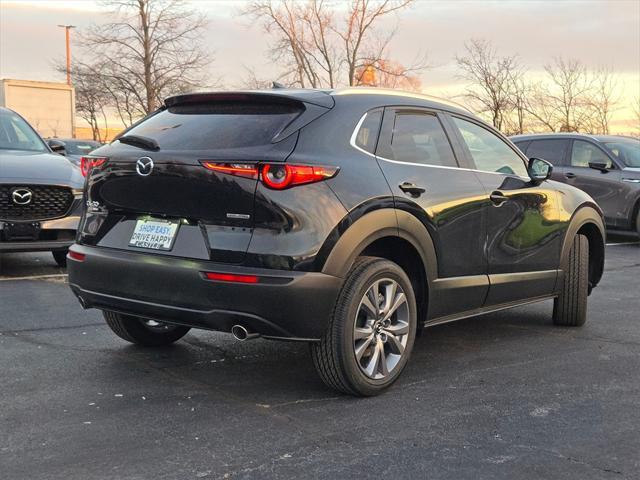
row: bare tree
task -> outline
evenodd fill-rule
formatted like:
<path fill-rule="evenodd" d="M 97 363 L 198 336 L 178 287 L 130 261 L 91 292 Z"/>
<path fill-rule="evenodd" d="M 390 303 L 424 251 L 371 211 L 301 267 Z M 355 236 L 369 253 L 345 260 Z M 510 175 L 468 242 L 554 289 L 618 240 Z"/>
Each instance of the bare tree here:
<path fill-rule="evenodd" d="M 138 116 L 154 111 L 161 103 L 164 97 L 203 85 L 203 68 L 210 62 L 210 57 L 200 44 L 202 32 L 206 25 L 206 20 L 203 15 L 187 8 L 184 0 L 103 0 L 103 5 L 113 8 L 110 14 L 111 21 L 91 28 L 81 36 L 81 44 L 85 50 L 85 59 L 97 55 L 109 61 L 93 65 L 87 61 L 83 67 L 101 74 L 104 78 L 106 90 L 112 95 L 114 104 L 122 120 L 128 125 Z"/>
<path fill-rule="evenodd" d="M 261 21 L 266 33 L 273 35 L 275 41 L 271 46 L 271 53 L 273 60 L 285 65 L 285 72 L 280 76 L 284 78 L 292 77 L 292 81 L 286 81 L 302 88 L 334 87 L 335 83 L 334 74 L 337 62 L 337 58 L 330 36 L 334 27 L 332 13 L 326 9 L 323 0 L 312 0 L 304 3 L 291 0 L 276 2 L 269 0 L 258 0 L 249 4 L 241 13 Z"/>
<path fill-rule="evenodd" d="M 556 57 L 553 62 L 544 67 L 548 80 L 544 87 L 543 95 L 540 100 L 546 103 L 546 109 L 553 112 L 553 119 L 559 131 L 568 132 L 578 131 L 586 126 L 589 115 L 589 102 L 588 97 L 591 91 L 593 83 L 589 77 L 587 69 L 580 61 L 573 59 L 565 59 L 561 57 Z"/>
<path fill-rule="evenodd" d="M 632 105 L 632 110 L 635 117 L 633 121 L 635 125 L 635 130 L 637 130 L 639 136 L 640 134 L 640 96 L 634 99 Z"/>
<path fill-rule="evenodd" d="M 379 20 L 393 12 L 403 9 L 412 4 L 414 0 L 386 0 L 382 1 L 366 0 L 352 0 L 350 8 L 343 29 L 337 31 L 342 41 L 344 48 L 344 58 L 347 68 L 348 85 L 353 86 L 358 84 L 356 73 L 359 69 L 368 65 L 373 65 L 377 62 L 384 59 L 386 51 L 395 31 L 385 37 L 375 34 L 374 27 Z M 372 37 L 383 38 L 376 46 Z M 410 69 L 417 69 L 420 67 L 416 66 Z"/>
<path fill-rule="evenodd" d="M 72 65 L 71 77 L 75 91 L 75 99 L 76 113 L 90 125 L 93 139 L 99 141 L 103 140 L 100 127 L 101 123 L 107 129 L 107 111 L 112 103 L 112 99 L 105 87 L 102 75 L 94 70 L 81 65 Z M 58 63 L 55 67 L 58 72 L 62 73 L 66 73 L 66 65 L 62 63 Z"/>
<path fill-rule="evenodd" d="M 420 69 L 426 68 L 426 61 L 418 62 L 406 67 L 389 59 L 389 44 L 396 31 L 385 36 L 376 31 L 375 27 L 383 17 L 409 6 L 415 0 L 352 0 L 342 20 L 336 20 L 341 9 L 322 0 L 309 0 L 303 1 L 285 0 L 278 2 L 271 0 L 255 0 L 241 12 L 262 23 L 265 32 L 275 37 L 270 50 L 273 59 L 286 67 L 280 78 L 285 79 L 285 84 L 316 88 L 325 87 L 334 88 L 340 84 L 359 85 L 367 68 L 374 68 L 385 81 L 392 83 L 390 78 L 407 79 L 408 83 L 416 83 L 411 80 Z"/>
<path fill-rule="evenodd" d="M 619 98 L 617 94 L 618 81 L 610 68 L 599 68 L 593 75 L 593 87 L 587 99 L 588 107 L 592 113 L 589 117 L 592 125 L 590 129 L 592 133 L 605 134 L 610 134 L 609 126 L 613 113 L 619 104 Z"/>
<path fill-rule="evenodd" d="M 465 56 L 456 56 L 456 63 L 462 72 L 460 76 L 470 82 L 470 86 L 466 90 L 465 97 L 476 111 L 488 114 L 494 127 L 502 129 L 506 118 L 512 108 L 514 99 L 514 86 L 518 86 L 521 79 L 521 68 L 517 55 L 500 57 L 490 42 L 480 39 L 473 39 L 465 43 Z M 522 100 L 522 92 L 518 92 L 518 101 Z"/>

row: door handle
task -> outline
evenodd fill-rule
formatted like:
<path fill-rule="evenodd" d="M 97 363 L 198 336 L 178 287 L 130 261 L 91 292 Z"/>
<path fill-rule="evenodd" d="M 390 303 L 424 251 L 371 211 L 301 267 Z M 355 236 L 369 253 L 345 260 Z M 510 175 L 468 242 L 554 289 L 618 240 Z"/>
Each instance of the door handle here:
<path fill-rule="evenodd" d="M 503 194 L 503 193 L 499 191 L 495 191 L 491 193 L 489 197 L 492 203 L 497 206 L 501 206 L 505 201 L 509 200 L 509 197 Z"/>
<path fill-rule="evenodd" d="M 417 186 L 412 183 L 408 182 L 404 182 L 399 185 L 399 187 L 403 192 L 408 193 L 412 196 L 417 197 L 419 196 L 426 191 L 424 188 Z"/>
<path fill-rule="evenodd" d="M 568 179 L 571 179 L 576 177 L 576 174 L 575 174 L 571 172 L 568 172 L 563 175 Z"/>

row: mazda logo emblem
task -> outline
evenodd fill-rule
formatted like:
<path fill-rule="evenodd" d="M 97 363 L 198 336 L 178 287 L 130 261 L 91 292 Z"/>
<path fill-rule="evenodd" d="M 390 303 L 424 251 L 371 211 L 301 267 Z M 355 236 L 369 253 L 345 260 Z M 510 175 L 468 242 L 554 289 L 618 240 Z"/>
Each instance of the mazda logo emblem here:
<path fill-rule="evenodd" d="M 142 157 L 137 160 L 136 165 L 136 170 L 139 175 L 144 176 L 149 176 L 152 172 L 154 167 L 154 163 L 152 159 L 148 157 Z"/>
<path fill-rule="evenodd" d="M 33 197 L 33 193 L 30 189 L 24 188 L 16 188 L 11 192 L 12 201 L 17 205 L 27 205 L 31 203 Z"/>

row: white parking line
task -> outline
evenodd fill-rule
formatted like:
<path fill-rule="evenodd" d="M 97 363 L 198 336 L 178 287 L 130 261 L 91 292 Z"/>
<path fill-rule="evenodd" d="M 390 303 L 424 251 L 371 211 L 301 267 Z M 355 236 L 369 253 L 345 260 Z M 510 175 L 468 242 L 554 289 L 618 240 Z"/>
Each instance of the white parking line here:
<path fill-rule="evenodd" d="M 37 275 L 17 277 L 4 277 L 0 278 L 0 281 L 7 281 L 28 280 L 52 279 L 57 278 L 65 278 L 69 275 L 65 274 L 48 274 L 46 275 Z"/>

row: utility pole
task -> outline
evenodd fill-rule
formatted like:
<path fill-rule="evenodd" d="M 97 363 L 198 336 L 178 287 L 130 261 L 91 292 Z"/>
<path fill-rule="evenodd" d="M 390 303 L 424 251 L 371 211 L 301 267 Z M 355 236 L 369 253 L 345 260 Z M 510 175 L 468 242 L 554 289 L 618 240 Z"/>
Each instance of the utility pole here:
<path fill-rule="evenodd" d="M 65 29 L 66 45 L 66 74 L 67 84 L 71 86 L 71 62 L 70 39 L 70 30 L 76 26 L 70 25 L 59 25 L 57 26 Z"/>

